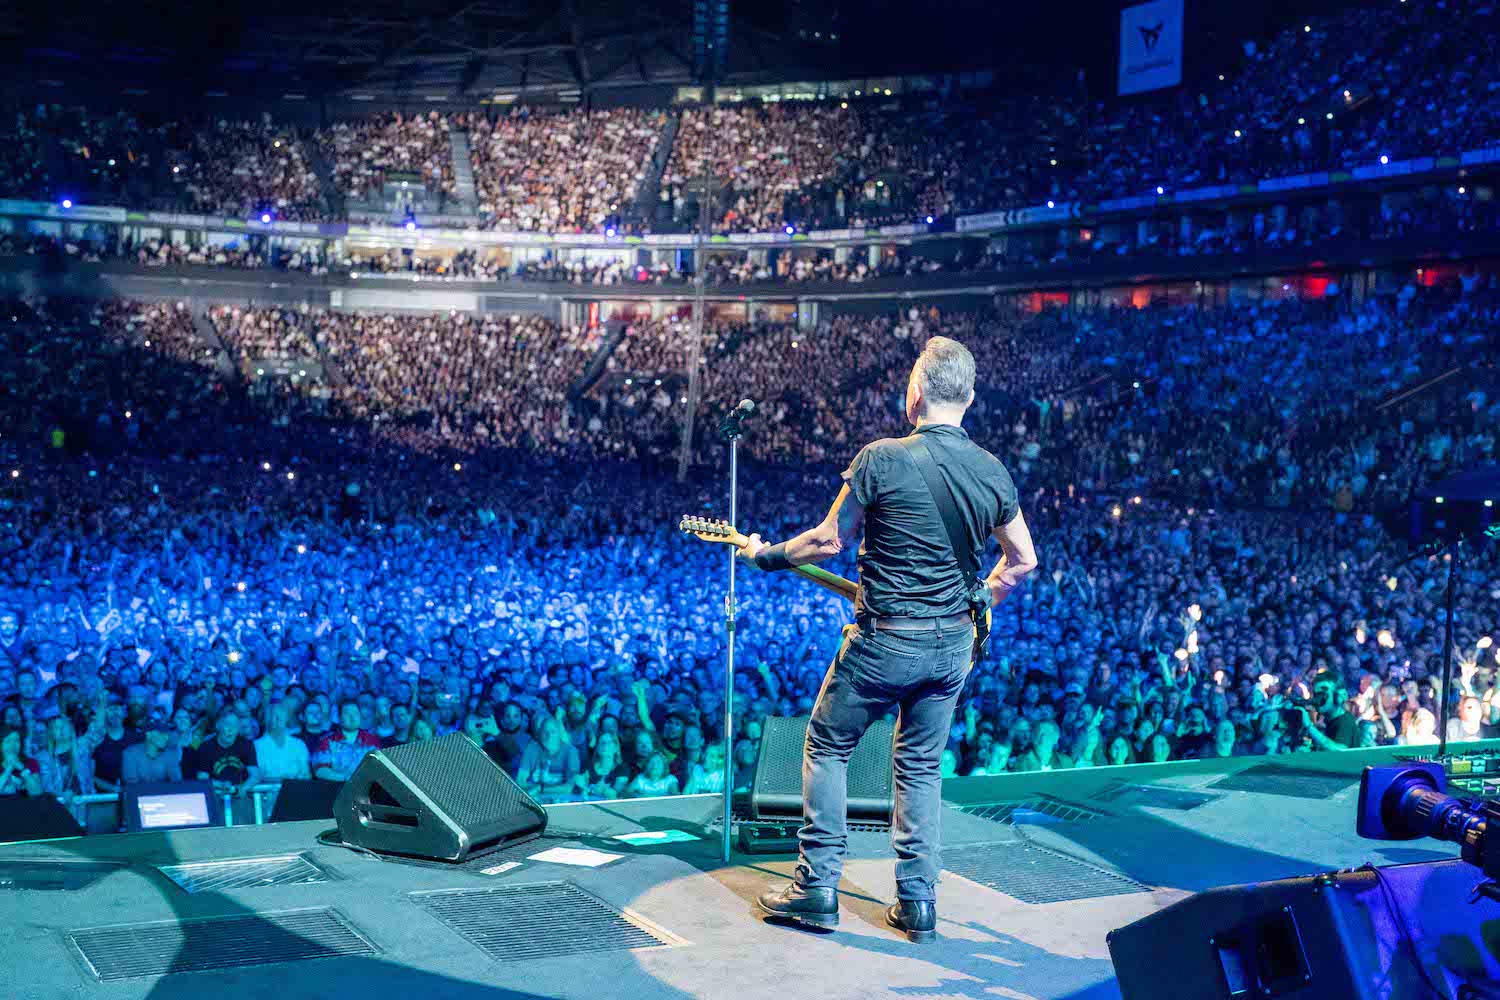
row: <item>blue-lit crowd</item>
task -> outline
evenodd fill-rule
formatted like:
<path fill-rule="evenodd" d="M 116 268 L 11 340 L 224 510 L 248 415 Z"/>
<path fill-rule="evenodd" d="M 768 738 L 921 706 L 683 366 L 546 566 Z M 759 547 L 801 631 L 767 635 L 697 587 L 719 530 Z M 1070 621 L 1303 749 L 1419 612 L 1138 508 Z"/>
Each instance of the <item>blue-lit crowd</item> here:
<path fill-rule="evenodd" d="M 740 789 L 752 779 L 765 718 L 807 713 L 851 613 L 847 604 L 786 574 L 752 574 L 743 584 L 735 731 L 722 732 L 723 632 L 717 609 L 724 553 L 676 532 L 681 513 L 722 514 L 721 454 L 706 434 L 687 483 L 669 474 L 682 403 L 645 373 L 679 364 L 681 324 L 641 324 L 621 363 L 587 399 L 558 392 L 589 360 L 593 334 L 534 319 L 217 310 L 197 323 L 187 303 L 3 302 L 0 407 L 6 422 L 0 487 L 0 794 L 107 795 L 131 780 L 208 780 L 233 797 L 288 778 L 344 779 L 370 748 L 462 731 L 543 801 L 721 791 L 725 753 Z M 943 767 L 949 776 L 1436 740 L 1443 562 L 1410 557 L 1383 517 L 1425 481 L 1496 458 L 1498 298 L 1478 273 L 1443 290 L 1398 284 L 1360 300 L 1338 289 L 1319 299 L 1085 312 L 909 309 L 877 317 L 833 317 L 812 331 L 774 324 L 725 324 L 711 330 L 702 418 L 745 394 L 761 401 L 743 472 L 742 526 L 781 538 L 823 516 L 844 465 L 867 439 L 900 432 L 899 393 L 921 343 L 941 332 L 973 347 L 982 383 L 968 428 L 1013 470 L 1043 566 L 997 617 L 997 635 L 962 699 Z M 1500 630 L 1497 552 L 1480 547 L 1461 569 L 1454 735 L 1489 736 L 1500 719 L 1492 635 Z M 342 372 L 338 388 L 307 382 L 267 395 L 242 378 L 245 360 L 313 351 Z M 1403 399 L 1435 371 L 1461 373 Z M 835 365 L 845 380 L 809 391 Z"/>

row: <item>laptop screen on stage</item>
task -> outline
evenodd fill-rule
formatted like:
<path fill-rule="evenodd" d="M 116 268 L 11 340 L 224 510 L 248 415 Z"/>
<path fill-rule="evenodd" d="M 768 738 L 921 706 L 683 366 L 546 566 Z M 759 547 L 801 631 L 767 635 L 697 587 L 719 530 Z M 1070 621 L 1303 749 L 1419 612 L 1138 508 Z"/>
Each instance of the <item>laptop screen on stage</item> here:
<path fill-rule="evenodd" d="M 141 829 L 153 829 L 208 825 L 210 821 L 207 798 L 201 791 L 188 793 L 140 796 L 137 800 Z"/>
<path fill-rule="evenodd" d="M 216 798 L 210 782 L 194 782 L 126 784 L 122 789 L 122 816 L 126 829 L 132 832 L 212 826 L 224 823 L 223 805 Z"/>

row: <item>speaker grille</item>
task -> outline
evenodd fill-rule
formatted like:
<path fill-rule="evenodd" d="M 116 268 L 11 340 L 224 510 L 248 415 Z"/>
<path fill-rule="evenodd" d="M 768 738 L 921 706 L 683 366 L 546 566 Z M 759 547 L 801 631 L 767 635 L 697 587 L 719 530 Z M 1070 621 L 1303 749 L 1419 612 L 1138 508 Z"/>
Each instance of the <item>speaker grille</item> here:
<path fill-rule="evenodd" d="M 455 733 L 437 740 L 404 744 L 382 751 L 392 766 L 401 771 L 413 785 L 421 789 L 461 827 L 471 828 L 487 825 L 497 817 L 522 812 L 534 814 L 537 810 L 533 802 L 484 751 L 462 734 Z"/>
<path fill-rule="evenodd" d="M 802 782 L 801 777 L 802 758 L 809 718 L 803 717 L 772 717 L 765 720 L 752 800 L 757 817 L 790 814 L 801 815 Z M 887 818 L 893 794 L 892 751 L 895 724 L 882 720 L 869 726 L 850 758 L 847 778 L 850 815 L 864 819 Z M 874 808 L 881 816 L 867 815 Z"/>
<path fill-rule="evenodd" d="M 762 745 L 756 777 L 757 790 L 764 793 L 780 795 L 801 795 L 801 765 L 809 717 L 788 718 L 772 717 L 765 720 L 762 736 Z M 851 757 L 850 768 L 850 781 L 852 785 L 854 764 Z"/>

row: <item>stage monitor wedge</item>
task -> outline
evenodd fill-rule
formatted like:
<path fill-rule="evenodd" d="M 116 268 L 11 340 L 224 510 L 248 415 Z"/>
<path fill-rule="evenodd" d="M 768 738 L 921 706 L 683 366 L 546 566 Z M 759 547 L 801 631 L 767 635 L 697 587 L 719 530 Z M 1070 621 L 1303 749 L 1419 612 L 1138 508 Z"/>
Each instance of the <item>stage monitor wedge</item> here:
<path fill-rule="evenodd" d="M 83 836 L 84 827 L 52 794 L 36 797 L 0 797 L 0 843 L 9 843 Z"/>
<path fill-rule="evenodd" d="M 1494 903 L 1468 901 L 1485 876 L 1478 868 L 1458 859 L 1344 871 L 1205 890 L 1111 932 L 1106 938 L 1123 1000 L 1373 1000 L 1377 998 L 1495 996 L 1488 986 L 1500 980 L 1500 960 L 1492 931 Z"/>
<path fill-rule="evenodd" d="M 775 820 L 803 817 L 802 758 L 809 717 L 770 717 L 765 720 L 751 795 L 751 814 L 756 820 Z M 852 822 L 889 823 L 893 806 L 893 758 L 894 722 L 880 721 L 870 725 L 854 750 L 848 765 L 847 816 Z"/>
<path fill-rule="evenodd" d="M 461 733 L 434 740 L 410 743 L 368 753 L 345 784 L 335 801 L 334 816 L 343 843 L 378 852 L 457 862 L 542 836 L 548 816 L 484 751 Z"/>

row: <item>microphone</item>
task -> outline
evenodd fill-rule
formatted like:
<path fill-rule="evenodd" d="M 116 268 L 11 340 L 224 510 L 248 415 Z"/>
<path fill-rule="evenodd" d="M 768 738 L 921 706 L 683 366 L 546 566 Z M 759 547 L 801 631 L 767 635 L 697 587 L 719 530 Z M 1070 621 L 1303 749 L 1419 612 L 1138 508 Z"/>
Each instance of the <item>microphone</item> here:
<path fill-rule="evenodd" d="M 719 427 L 719 433 L 726 438 L 732 438 L 740 436 L 742 432 L 741 423 L 755 411 L 755 405 L 753 401 L 747 398 L 741 400 L 739 404 L 728 414 L 724 418 Z"/>

